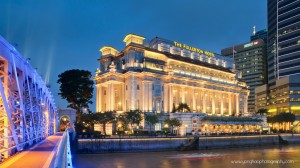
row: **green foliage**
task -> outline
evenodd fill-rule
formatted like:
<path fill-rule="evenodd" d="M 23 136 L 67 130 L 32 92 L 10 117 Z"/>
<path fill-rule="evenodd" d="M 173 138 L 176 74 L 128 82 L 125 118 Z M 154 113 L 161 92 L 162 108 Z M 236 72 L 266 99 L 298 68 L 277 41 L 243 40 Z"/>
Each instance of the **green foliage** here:
<path fill-rule="evenodd" d="M 93 86 L 94 82 L 90 79 L 92 76 L 91 72 L 84 70 L 72 69 L 74 70 L 68 70 L 58 75 L 58 79 L 57 83 L 60 84 L 60 93 L 57 93 L 62 97 L 60 98 L 66 99 L 68 103 L 69 103 L 67 107 L 71 108 L 76 110 L 77 119 L 77 123 L 81 121 L 82 111 L 83 107 L 88 109 L 88 105 L 92 103 L 91 98 L 93 97 L 92 92 L 93 94 Z"/>
<path fill-rule="evenodd" d="M 150 127 L 150 133 L 151 131 L 152 125 L 153 125 L 159 122 L 159 119 L 157 115 L 153 114 L 149 113 L 151 114 L 145 114 L 145 121 Z"/>
<path fill-rule="evenodd" d="M 175 103 L 173 103 L 172 112 L 173 113 L 177 112 L 176 111 Z"/>
<path fill-rule="evenodd" d="M 137 110 L 132 110 L 130 111 L 125 113 L 125 115 L 128 120 L 130 125 L 137 124 L 138 126 L 143 119 L 142 114 L 142 112 L 138 110 Z"/>
<path fill-rule="evenodd" d="M 152 125 L 153 125 L 159 122 L 158 116 L 154 114 L 145 114 L 145 120 L 147 124 Z"/>
<path fill-rule="evenodd" d="M 283 112 L 279 114 L 271 117 L 268 117 L 267 120 L 268 123 L 279 123 L 290 122 L 294 122 L 295 120 L 295 115 L 291 113 L 289 113 Z"/>
<path fill-rule="evenodd" d="M 268 114 L 268 110 L 263 108 L 261 110 L 260 108 L 257 112 L 257 114 L 264 115 L 264 114 Z"/>
<path fill-rule="evenodd" d="M 139 125 L 142 120 L 143 120 L 142 113 L 140 110 L 131 110 L 131 111 L 123 113 L 122 114 L 118 116 L 117 120 L 121 122 L 122 124 L 122 128 L 123 130 L 127 130 L 128 128 L 129 123 L 131 126 L 135 124 Z"/>
<path fill-rule="evenodd" d="M 186 110 L 186 111 L 190 112 L 191 111 L 189 107 L 186 103 L 180 103 L 177 109 L 178 111 L 183 112 Z"/>
<path fill-rule="evenodd" d="M 117 121 L 121 122 L 122 130 L 127 130 L 128 128 L 129 123 L 129 119 L 127 118 L 127 114 L 126 116 L 124 112 L 123 114 L 119 115 L 117 119 Z"/>
<path fill-rule="evenodd" d="M 113 123 L 115 121 L 116 117 L 116 112 L 114 111 L 106 111 L 108 112 L 100 113 L 102 112 L 98 112 L 94 114 L 93 113 L 93 118 L 95 123 L 99 123 L 102 124 L 105 136 L 106 134 L 106 124 L 109 123 Z"/>
<path fill-rule="evenodd" d="M 206 121 L 212 121 L 227 122 L 261 122 L 261 119 L 248 117 L 237 117 L 233 116 L 229 117 L 221 116 L 206 116 L 201 120 Z"/>
<path fill-rule="evenodd" d="M 173 119 L 166 119 L 164 122 L 165 126 L 166 124 L 170 127 L 171 127 L 172 132 L 171 130 L 172 134 L 173 132 L 173 128 L 175 127 L 179 127 L 183 124 L 182 123 L 179 119 L 175 118 L 171 118 Z"/>

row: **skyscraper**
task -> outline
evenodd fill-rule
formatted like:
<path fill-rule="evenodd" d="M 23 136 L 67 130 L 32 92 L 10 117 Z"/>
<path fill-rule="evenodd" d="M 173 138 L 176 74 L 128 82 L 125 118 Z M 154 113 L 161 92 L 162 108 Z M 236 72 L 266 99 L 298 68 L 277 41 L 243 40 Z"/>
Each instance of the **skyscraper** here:
<path fill-rule="evenodd" d="M 267 43 L 267 30 L 265 29 L 261 30 L 257 32 L 256 32 L 251 36 L 250 37 L 250 41 L 252 41 L 260 39 L 264 40 L 265 44 Z"/>
<path fill-rule="evenodd" d="M 250 93 L 249 97 L 248 98 L 248 111 L 253 113 L 254 111 L 255 113 L 255 88 L 262 85 L 266 83 L 266 46 L 263 40 L 264 39 L 259 39 L 245 43 L 232 46 L 221 50 L 221 55 L 223 55 L 232 58 L 234 57 L 235 66 L 237 70 L 242 72 L 242 80 L 246 82 L 249 87 Z M 258 38 L 258 36 L 255 37 Z"/>
<path fill-rule="evenodd" d="M 284 112 L 291 112 L 297 115 L 300 115 L 300 0 L 268 0 L 268 48 L 267 53 L 268 75 L 268 85 L 261 86 L 255 89 L 256 101 L 256 109 L 266 108 L 272 115 Z"/>
<path fill-rule="evenodd" d="M 300 74 L 300 0 L 268 0 L 268 63 L 268 80 L 269 86 L 274 86 L 276 82 L 275 81 L 281 77 L 282 77 L 294 74 Z"/>

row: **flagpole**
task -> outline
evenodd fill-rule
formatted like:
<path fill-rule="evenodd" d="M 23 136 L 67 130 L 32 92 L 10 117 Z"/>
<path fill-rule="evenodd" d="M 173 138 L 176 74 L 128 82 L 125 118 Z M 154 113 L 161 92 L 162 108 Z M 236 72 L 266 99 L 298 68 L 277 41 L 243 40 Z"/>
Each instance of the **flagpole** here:
<path fill-rule="evenodd" d="M 234 58 L 235 60 L 234 56 L 235 50 L 233 45 L 232 49 L 233 55 L 232 59 L 233 57 L 233 65 L 234 65 L 233 69 L 235 69 L 235 62 Z"/>

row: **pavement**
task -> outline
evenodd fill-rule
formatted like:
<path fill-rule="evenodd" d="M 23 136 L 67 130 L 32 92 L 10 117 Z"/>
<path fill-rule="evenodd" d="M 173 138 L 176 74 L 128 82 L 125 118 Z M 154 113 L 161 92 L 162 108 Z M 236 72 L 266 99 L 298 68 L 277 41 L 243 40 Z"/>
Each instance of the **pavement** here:
<path fill-rule="evenodd" d="M 57 134 L 48 137 L 43 141 L 39 143 L 27 150 L 25 150 L 17 154 L 12 156 L 12 157 L 0 164 L 0 168 L 45 168 L 49 167 L 53 157 L 55 153 L 56 148 L 60 141 L 63 133 L 55 133 Z"/>

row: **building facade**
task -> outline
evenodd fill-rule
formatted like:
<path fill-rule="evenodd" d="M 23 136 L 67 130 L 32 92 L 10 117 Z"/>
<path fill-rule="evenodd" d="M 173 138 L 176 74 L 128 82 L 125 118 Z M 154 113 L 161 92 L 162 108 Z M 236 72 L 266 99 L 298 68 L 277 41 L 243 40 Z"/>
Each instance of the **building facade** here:
<path fill-rule="evenodd" d="M 233 58 L 234 56 L 235 65 L 237 70 L 242 72 L 242 80 L 244 80 L 249 87 L 250 91 L 250 94 L 248 100 L 248 111 L 253 113 L 254 111 L 255 113 L 255 88 L 262 85 L 266 83 L 266 48 L 266 44 L 265 44 L 263 39 L 258 39 L 253 41 L 237 45 L 227 48 L 221 50 L 221 54 L 228 57 Z"/>
<path fill-rule="evenodd" d="M 300 99 L 299 95 L 300 91 L 300 19 L 300 1 L 292 0 L 268 0 L 268 60 L 268 84 L 260 87 L 256 89 L 256 98 L 257 100 L 256 109 L 265 108 L 272 114 L 277 114 L 281 112 L 291 112 L 297 115 L 296 118 L 300 115 Z"/>
<path fill-rule="evenodd" d="M 248 113 L 247 101 L 249 92 L 245 83 L 238 77 L 239 75 L 233 69 L 233 62 L 231 58 L 225 57 L 181 43 L 160 38 L 153 38 L 149 44 L 144 42 L 144 37 L 132 34 L 128 34 L 123 40 L 127 46 L 120 52 L 114 48 L 106 46 L 101 48 L 102 56 L 99 60 L 101 65 L 97 70 L 95 78 L 97 91 L 96 104 L 96 108 L 97 112 L 102 112 L 115 110 L 120 113 L 138 109 L 144 112 L 169 113 L 180 103 L 184 103 L 188 104 L 192 112 L 201 112 L 210 115 L 239 115 Z"/>
<path fill-rule="evenodd" d="M 270 87 L 276 85 L 276 80 L 282 77 L 294 74 L 300 74 L 300 11 L 300 1 L 294 0 L 268 0 L 268 81 Z"/>
<path fill-rule="evenodd" d="M 250 36 L 250 41 L 252 41 L 256 40 L 261 39 L 265 42 L 266 45 L 267 41 L 267 34 L 268 36 L 267 31 L 268 30 L 264 29 L 256 32 L 254 31 L 252 36 Z"/>
<path fill-rule="evenodd" d="M 276 84 L 269 91 L 267 85 L 264 85 L 256 88 L 255 93 L 256 91 L 256 102 L 257 106 L 256 108 L 257 110 L 263 108 L 269 109 L 268 110 L 268 112 L 272 114 L 277 114 L 283 112 L 291 112 L 299 116 L 300 114 L 300 75 L 292 75 L 284 77 L 283 77 L 278 80 L 276 80 Z"/>

